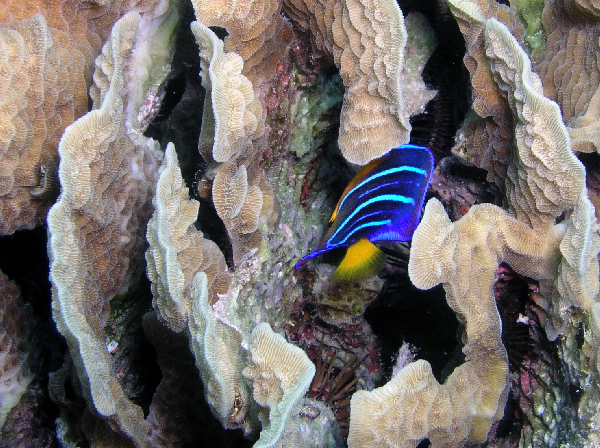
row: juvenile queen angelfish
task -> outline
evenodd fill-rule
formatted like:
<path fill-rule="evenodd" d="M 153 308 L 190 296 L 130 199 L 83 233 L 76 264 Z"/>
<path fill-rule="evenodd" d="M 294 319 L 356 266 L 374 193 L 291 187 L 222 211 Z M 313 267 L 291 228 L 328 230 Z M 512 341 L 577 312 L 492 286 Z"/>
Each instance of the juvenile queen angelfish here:
<path fill-rule="evenodd" d="M 433 172 L 434 162 L 433 156 L 428 148 L 412 145 L 404 145 L 393 149 L 388 153 L 362 167 L 343 192 L 329 221 L 330 226 L 325 235 L 315 250 L 297 262 L 296 268 L 302 267 L 311 259 L 325 252 L 342 247 L 348 247 L 345 256 L 333 275 L 334 281 L 350 281 L 371 275 L 385 262 L 385 254 L 373 243 L 385 241 L 409 241 L 419 222 L 424 201 Z"/>

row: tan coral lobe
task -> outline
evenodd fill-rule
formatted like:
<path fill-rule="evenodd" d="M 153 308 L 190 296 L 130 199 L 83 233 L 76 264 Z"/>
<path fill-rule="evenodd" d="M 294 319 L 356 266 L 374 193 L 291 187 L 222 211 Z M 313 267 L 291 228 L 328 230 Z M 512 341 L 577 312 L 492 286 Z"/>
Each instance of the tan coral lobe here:
<path fill-rule="evenodd" d="M 599 234 L 592 207 L 586 193 L 583 167 L 571 152 L 570 142 L 557 105 L 542 96 L 540 79 L 532 71 L 529 59 L 505 25 L 494 19 L 485 20 L 484 14 L 472 3 L 454 1 L 455 13 L 479 26 L 476 33 L 483 40 L 485 55 L 479 50 L 479 59 L 488 66 L 497 90 L 498 105 L 509 110 L 515 143 L 507 157 L 500 161 L 495 157 L 479 160 L 483 165 L 505 163 L 508 211 L 490 204 L 475 205 L 460 219 L 452 224 L 439 200 L 433 199 L 426 205 L 422 220 L 413 237 L 408 273 L 416 287 L 429 288 L 443 282 L 448 303 L 465 327 L 465 362 L 454 370 L 442 385 L 436 382 L 427 363 L 418 361 L 405 367 L 384 387 L 368 392 L 358 392 L 353 396 L 349 446 L 415 446 L 421 439 L 428 438 L 433 446 L 461 447 L 466 443 L 485 442 L 492 426 L 502 415 L 508 390 L 508 360 L 501 339 L 501 324 L 496 306 L 493 288 L 498 264 L 504 261 L 521 274 L 539 280 L 542 293 L 552 297 L 556 328 L 547 322 L 548 337 L 560 327 L 561 313 L 574 305 L 592 313 L 597 307 Z M 564 212 L 567 216 L 564 222 L 556 224 L 556 218 Z"/>
<path fill-rule="evenodd" d="M 125 90 L 126 80 L 125 73 L 136 56 L 134 44 L 140 23 L 145 23 L 138 13 L 132 11 L 119 20 L 96 63 L 98 78 L 109 79 L 108 87 L 101 91 L 94 109 L 71 125 L 62 137 L 59 147 L 61 161 L 59 172 L 62 189 L 59 199 L 49 212 L 48 219 L 49 238 L 48 249 L 51 262 L 50 278 L 53 286 L 53 315 L 59 330 L 66 339 L 90 410 L 104 420 L 100 425 L 114 430 L 103 436 L 125 443 L 148 446 L 149 427 L 139 406 L 130 401 L 114 373 L 113 359 L 107 350 L 104 330 L 109 317 L 111 299 L 138 281 L 145 243 L 145 227 L 152 211 L 151 200 L 159 161 L 162 157 L 156 142 L 125 126 L 136 119 L 140 90 L 163 80 L 140 77 L 130 91 Z M 169 57 L 169 41 L 156 42 L 157 35 L 146 34 L 146 39 L 154 45 L 153 64 L 166 64 Z M 160 10 L 155 15 L 157 29 L 168 32 L 176 25 L 170 11 Z M 153 71 L 147 70 L 145 75 L 150 76 Z"/>
<path fill-rule="evenodd" d="M 18 404 L 21 397 L 26 391 L 33 378 L 27 365 L 27 359 L 30 351 L 27 345 L 27 340 L 31 327 L 31 310 L 23 303 L 18 286 L 0 270 L 0 430 L 4 424 L 9 411 Z"/>
<path fill-rule="evenodd" d="M 66 66 L 84 64 L 84 56 L 80 51 L 53 35 L 42 15 L 38 13 L 31 18 L 24 19 L 12 26 L 6 24 L 0 25 L 0 69 L 3 81 L 0 90 L 0 234 L 10 234 L 19 229 L 32 228 L 42 222 L 58 192 L 50 188 L 45 195 L 45 183 L 52 184 L 55 173 L 52 167 L 58 165 L 57 143 L 64 128 L 87 109 L 87 96 L 83 74 L 78 71 L 67 71 Z"/>
<path fill-rule="evenodd" d="M 59 159 L 57 149 L 59 140 L 66 127 L 88 110 L 88 89 L 92 83 L 93 63 L 116 20 L 129 10 L 148 11 L 156 7 L 160 0 L 119 0 L 107 2 L 29 1 L 5 0 L 0 11 L 0 72 L 2 80 L 0 87 L 0 234 L 11 234 L 20 229 L 30 229 L 42 223 L 59 190 L 53 187 L 55 179 L 47 177 L 53 175 Z"/>
<path fill-rule="evenodd" d="M 260 438 L 255 447 L 269 447 L 279 442 L 277 446 L 286 446 L 286 439 L 281 440 L 282 435 L 286 434 L 286 426 L 290 420 L 300 399 L 305 395 L 315 374 L 315 367 L 303 350 L 289 343 L 280 335 L 274 332 L 268 323 L 262 323 L 253 328 L 250 344 L 251 361 L 242 374 L 251 382 L 254 399 L 260 406 L 259 416 L 263 424 Z"/>
<path fill-rule="evenodd" d="M 535 66 L 543 82 L 544 93 L 559 104 L 572 141 L 573 150 L 585 152 L 600 152 L 600 129 L 598 125 L 600 117 L 600 69 L 597 56 L 599 50 L 600 24 L 599 8 L 595 1 L 555 0 L 545 3 L 542 19 L 543 24 L 548 36 L 546 50 L 542 58 Z"/>
<path fill-rule="evenodd" d="M 491 204 L 476 205 L 457 222 L 452 224 L 439 200 L 433 199 L 426 205 L 422 222 L 414 233 L 408 273 L 416 287 L 429 288 L 443 282 L 448 302 L 466 327 L 466 341 L 463 350 L 467 361 L 453 371 L 443 384 L 439 384 L 432 375 L 430 366 L 424 360 L 410 364 L 402 370 L 384 387 L 373 391 L 356 393 L 352 400 L 352 415 L 349 440 L 349 446 L 374 446 L 386 439 L 390 446 L 413 446 L 425 437 L 435 446 L 461 447 L 466 442 L 481 442 L 485 440 L 492 424 L 502 416 L 508 388 L 508 364 L 505 350 L 501 341 L 501 325 L 492 289 L 499 261 L 505 260 L 530 275 L 543 279 L 552 279 L 559 261 L 557 247 L 560 235 L 554 235 L 554 239 L 539 234 Z M 372 440 L 368 429 L 374 426 L 383 427 Z M 387 430 L 391 421 L 397 422 L 397 429 Z"/>
<path fill-rule="evenodd" d="M 259 166 L 259 159 L 266 143 L 262 121 L 262 107 L 250 81 L 243 73 L 244 63 L 238 54 L 224 52 L 223 44 L 209 28 L 198 22 L 194 22 L 191 27 L 200 49 L 202 82 L 207 91 L 204 106 L 199 149 L 206 161 L 214 165 L 215 177 L 212 186 L 212 199 L 219 217 L 223 220 L 233 244 L 234 258 L 236 262 L 259 241 L 258 224 L 263 208 L 263 198 L 269 191 L 262 171 Z"/>
<path fill-rule="evenodd" d="M 276 64 L 283 55 L 283 30 L 286 25 L 281 16 L 281 0 L 268 0 L 230 2 L 226 0 L 212 1 L 192 0 L 197 20 L 208 26 L 218 26 L 227 29 L 228 35 L 225 40 L 225 50 L 240 56 L 244 64 L 243 72 L 255 85 L 254 87 L 258 89 L 262 83 L 266 81 L 274 75 Z"/>
<path fill-rule="evenodd" d="M 205 387 L 205 396 L 214 413 L 226 428 L 243 428 L 246 433 L 254 431 L 254 423 L 246 418 L 250 403 L 250 392 L 247 385 L 243 380 L 242 373 L 246 358 L 242 345 L 242 336 L 239 331 L 218 319 L 209 302 L 207 275 L 201 272 L 194 276 L 190 293 L 193 303 L 188 325 L 191 346 Z"/>
<path fill-rule="evenodd" d="M 471 75 L 472 95 L 472 108 L 457 135 L 453 153 L 469 165 L 475 165 L 488 171 L 487 179 L 503 188 L 510 157 L 513 133 L 513 120 L 509 109 L 494 81 L 485 51 L 484 27 L 486 19 L 493 17 L 505 24 L 515 35 L 522 36 L 523 30 L 515 10 L 496 2 L 457 0 L 449 0 L 448 4 L 465 38 L 466 48 L 464 63 Z"/>
<path fill-rule="evenodd" d="M 349 162 L 362 165 L 384 154 L 391 148 L 408 142 L 410 129 L 400 82 L 407 36 L 402 14 L 395 1 L 290 0 L 284 3 L 284 9 L 296 23 L 312 34 L 316 48 L 332 56 L 346 88 L 340 119 L 339 146 L 344 156 Z"/>
<path fill-rule="evenodd" d="M 282 54 L 277 49 L 276 43 L 285 39 L 285 25 L 280 14 L 282 8 L 293 21 L 312 35 L 317 49 L 330 55 L 338 67 L 346 89 L 341 115 L 339 145 L 346 159 L 352 163 L 363 164 L 408 141 L 410 128 L 400 84 L 406 38 L 403 16 L 396 2 L 387 0 L 383 2 L 363 1 L 301 1 L 291 0 L 286 2 L 276 1 L 257 1 L 241 3 L 218 3 L 194 2 L 196 17 L 204 24 L 226 27 L 229 34 L 225 41 L 225 49 L 239 54 L 244 62 L 243 73 L 249 77 L 258 89 L 263 82 L 275 75 L 275 64 Z"/>

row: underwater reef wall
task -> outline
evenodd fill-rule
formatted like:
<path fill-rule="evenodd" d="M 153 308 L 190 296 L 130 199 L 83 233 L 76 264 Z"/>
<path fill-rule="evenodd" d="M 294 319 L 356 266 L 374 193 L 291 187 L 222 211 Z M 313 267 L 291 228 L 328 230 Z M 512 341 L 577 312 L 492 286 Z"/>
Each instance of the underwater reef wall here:
<path fill-rule="evenodd" d="M 600 446 L 600 320 L 599 227 L 600 168 L 596 98 L 600 76 L 597 61 L 600 4 L 589 1 L 519 1 L 509 6 L 490 0 L 407 1 L 295 0 L 231 2 L 199 0 L 112 1 L 102 2 L 9 2 L 0 14 L 0 90 L 0 287 L 0 426 L 0 446 L 184 447 L 188 446 L 327 447 Z M 397 146 L 416 141 L 433 145 L 436 167 L 420 222 L 411 243 L 381 245 L 388 261 L 377 277 L 340 283 L 330 281 L 336 254 L 297 270 L 294 263 L 316 247 L 340 196 L 356 170 Z M 450 340 L 451 348 L 419 346 L 424 337 Z M 401 302 L 414 326 L 394 323 Z M 44 269 L 23 267 L 24 256 L 35 257 Z M 421 304 L 435 307 L 435 313 L 418 311 Z"/>

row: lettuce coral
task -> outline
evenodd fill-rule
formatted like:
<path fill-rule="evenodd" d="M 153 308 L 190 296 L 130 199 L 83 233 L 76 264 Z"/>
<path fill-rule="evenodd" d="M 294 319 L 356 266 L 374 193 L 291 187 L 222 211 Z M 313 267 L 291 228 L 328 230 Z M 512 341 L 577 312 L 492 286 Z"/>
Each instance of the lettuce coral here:
<path fill-rule="evenodd" d="M 255 245 L 259 218 L 263 209 L 263 200 L 269 191 L 264 182 L 263 175 L 257 165 L 259 155 L 264 146 L 263 126 L 261 122 L 262 107 L 253 89 L 252 83 L 242 74 L 243 62 L 240 56 L 234 53 L 224 53 L 223 42 L 219 40 L 214 32 L 200 22 L 194 22 L 191 27 L 200 48 L 203 85 L 207 90 L 207 95 L 204 105 L 200 149 L 206 161 L 217 163 L 212 188 L 212 197 L 217 212 L 224 223 L 233 242 L 234 260 L 239 261 L 242 255 Z M 249 239 L 250 244 L 244 244 Z"/>
<path fill-rule="evenodd" d="M 124 73 L 134 54 L 131 50 L 140 20 L 139 13 L 132 12 L 120 19 L 96 64 L 110 81 L 109 87 L 100 96 L 96 108 L 70 126 L 62 137 L 59 147 L 61 162 L 59 173 L 62 189 L 58 202 L 53 206 L 48 216 L 49 248 L 53 289 L 53 313 L 59 329 L 69 343 L 86 397 L 93 408 L 129 438 L 143 446 L 148 429 L 141 408 L 128 400 L 113 373 L 110 355 L 106 348 L 103 334 L 110 309 L 110 300 L 118 293 L 126 289 L 139 274 L 139 263 L 143 251 L 145 226 L 151 212 L 150 201 L 160 155 L 156 142 L 134 133 L 126 134 L 127 105 L 137 99 L 134 94 L 123 97 L 121 92 L 125 85 Z M 158 17 L 164 26 L 172 30 L 175 23 L 168 12 Z M 156 80 L 145 79 L 137 85 L 142 88 Z"/>
<path fill-rule="evenodd" d="M 34 0 L 24 2 L 7 0 L 0 11 L 0 70 L 3 79 L 0 103 L 0 234 L 11 234 L 20 229 L 30 229 L 44 222 L 46 214 L 58 195 L 58 183 L 56 178 L 59 155 L 56 149 L 61 135 L 67 126 L 88 110 L 88 89 L 92 83 L 93 64 L 115 21 L 129 9 L 144 12 L 160 9 L 166 3 L 158 0 L 75 3 L 65 1 L 49 2 Z"/>
<path fill-rule="evenodd" d="M 536 66 L 542 80 L 545 94 L 560 105 L 572 142 L 574 150 L 585 152 L 600 151 L 600 130 L 597 123 L 600 116 L 600 71 L 597 58 L 600 26 L 597 1 L 586 1 L 546 1 L 542 15 L 542 21 L 547 37 L 547 46 Z"/>
<path fill-rule="evenodd" d="M 10 234 L 19 229 L 32 228 L 42 222 L 58 193 L 56 174 L 58 162 L 57 143 L 64 128 L 87 110 L 86 82 L 83 71 L 65 69 L 71 65 L 80 66 L 85 65 L 84 54 L 53 35 L 44 17 L 39 13 L 31 18 L 26 18 L 11 26 L 5 24 L 0 27 L 0 69 L 3 75 L 0 115 L 0 164 L 2 171 L 0 183 L 0 234 Z"/>
<path fill-rule="evenodd" d="M 456 156 L 485 170 L 504 206 L 462 201 L 453 223 L 439 200 L 430 199 L 412 244 L 408 274 L 421 289 L 443 284 L 451 311 L 463 325 L 464 363 L 458 350 L 440 379 L 425 359 L 398 364 L 390 380 L 384 384 L 374 338 L 361 314 L 380 288 L 381 279 L 354 285 L 331 285 L 328 266 L 294 272 L 293 262 L 316 244 L 328 214 L 353 168 L 410 139 L 409 115 L 419 113 L 435 93 L 426 88 L 421 74 L 435 40 L 422 15 L 403 16 L 396 2 L 363 0 L 193 1 L 187 11 L 178 2 L 94 1 L 49 8 L 39 1 L 28 11 L 9 0 L 11 16 L 0 10 L 0 70 L 8 76 L 0 109 L 2 175 L 0 192 L 16 184 L 21 161 L 29 171 L 25 196 L 6 194 L 23 206 L 22 212 L 2 199 L 5 234 L 28 224 L 7 224 L 28 214 L 28 202 L 50 200 L 56 163 L 43 159 L 34 143 L 52 148 L 63 128 L 77 117 L 75 102 L 87 110 L 87 84 L 94 109 L 67 127 L 59 143 L 61 195 L 48 216 L 53 318 L 68 347 L 63 367 L 53 375 L 51 396 L 62 410 L 57 425 L 60 441 L 105 446 L 167 447 L 206 442 L 207 434 L 190 427 L 205 420 L 211 431 L 226 428 L 222 437 L 254 438 L 257 446 L 342 446 L 340 427 L 349 429 L 348 446 L 415 446 L 426 437 L 433 446 L 458 447 L 490 439 L 515 391 L 515 368 L 504 344 L 495 288 L 501 261 L 528 278 L 536 314 L 550 339 L 565 382 L 545 381 L 554 368 L 518 372 L 524 380 L 542 371 L 538 389 L 522 394 L 532 400 L 522 441 L 560 445 L 558 418 L 570 417 L 586 444 L 598 444 L 600 309 L 598 294 L 599 227 L 586 187 L 593 189 L 593 157 L 582 165 L 572 151 L 582 149 L 576 132 L 594 130 L 595 93 L 586 92 L 587 110 L 567 101 L 557 105 L 542 95 L 552 77 L 559 85 L 554 99 L 572 98 L 585 74 L 577 67 L 577 79 L 561 81 L 566 62 L 551 55 L 569 45 L 569 35 L 592 49 L 597 11 L 592 1 L 550 2 L 547 12 L 573 5 L 575 13 L 559 22 L 586 17 L 585 39 L 571 28 L 552 32 L 540 79 L 522 48 L 523 32 L 516 9 L 491 1 L 450 0 L 450 7 L 467 44 L 465 63 L 472 80 L 472 112 L 457 135 Z M 203 162 L 183 166 L 192 158 L 184 145 L 165 144 L 164 158 L 159 146 L 160 125 L 181 92 L 184 77 L 186 94 L 205 107 L 201 119 L 176 105 L 196 135 L 180 137 Z M 469 187 L 485 175 L 460 186 L 432 182 L 432 193 L 445 197 L 479 194 Z M 143 351 L 139 381 L 120 363 L 134 349 Z M 140 329 L 140 340 L 122 338 L 121 315 L 130 313 Z M 561 384 L 578 388 L 577 415 L 555 409 L 571 401 Z M 20 370 L 25 356 L 21 352 L 7 363 L 16 366 L 18 393 L 30 378 Z M 178 52 L 198 53 L 200 58 L 182 63 L 173 49 L 177 29 Z M 318 395 L 345 402 L 337 416 Z M 317 359 L 332 357 L 318 364 L 317 393 L 309 390 Z M 454 158 L 437 172 L 466 169 Z M 401 259 L 383 275 L 404 274 Z M 11 328 L 2 342 L 18 340 L 19 332 Z M 107 38 L 92 75 L 91 61 Z M 186 36 L 179 18 L 194 22 Z M 21 80 L 26 89 L 12 88 Z"/>
<path fill-rule="evenodd" d="M 339 146 L 346 159 L 352 163 L 363 164 L 387 152 L 390 148 L 408 142 L 410 128 L 403 95 L 400 75 L 404 62 L 404 50 L 407 38 L 403 15 L 395 2 L 347 1 L 300 1 L 285 2 L 284 9 L 301 27 L 310 32 L 316 47 L 332 56 L 339 70 L 346 89 L 340 119 Z"/>
<path fill-rule="evenodd" d="M 572 153 L 569 138 L 557 104 L 542 96 L 540 79 L 532 71 L 529 59 L 505 25 L 494 19 L 487 19 L 482 27 L 488 64 L 499 93 L 508 102 L 514 124 L 515 143 L 508 161 L 506 182 L 508 211 L 489 204 L 474 205 L 458 222 L 451 223 L 440 202 L 432 198 L 426 206 L 422 221 L 415 232 L 409 265 L 410 278 L 417 287 L 427 289 L 443 282 L 447 300 L 465 326 L 465 362 L 454 370 L 442 385 L 435 380 L 427 363 L 418 361 L 401 369 L 388 385 L 370 392 L 358 392 L 353 396 L 349 446 L 375 446 L 381 442 L 389 446 L 412 446 L 427 437 L 433 445 L 459 447 L 468 442 L 484 442 L 492 426 L 502 415 L 508 389 L 508 366 L 506 352 L 501 340 L 501 327 L 493 292 L 495 276 L 499 263 L 504 260 L 519 273 L 541 281 L 542 293 L 553 299 L 551 310 L 556 322 L 547 322 L 547 332 L 553 339 L 557 331 L 564 331 L 563 314 L 574 305 L 590 313 L 593 324 L 598 301 L 598 253 L 600 249 L 600 237 L 592 206 L 587 196 L 583 166 Z M 596 358 L 595 328 L 592 332 L 592 361 Z M 565 212 L 569 218 L 556 225 L 556 219 Z M 370 428 L 374 426 L 378 428 L 373 439 Z M 397 422 L 397 427 L 392 429 L 391 421 Z"/>

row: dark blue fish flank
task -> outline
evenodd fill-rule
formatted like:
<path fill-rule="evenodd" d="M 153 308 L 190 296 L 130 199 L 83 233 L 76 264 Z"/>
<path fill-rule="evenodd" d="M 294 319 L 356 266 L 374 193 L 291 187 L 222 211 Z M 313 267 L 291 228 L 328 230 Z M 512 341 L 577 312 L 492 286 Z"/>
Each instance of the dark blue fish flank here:
<path fill-rule="evenodd" d="M 368 267 L 378 264 L 383 258 L 383 253 L 371 243 L 382 241 L 409 241 L 419 221 L 425 197 L 433 171 L 433 156 L 428 148 L 412 145 L 403 145 L 364 166 L 356 175 L 343 193 L 330 219 L 331 225 L 316 250 L 303 258 L 296 264 L 296 268 L 302 267 L 311 259 L 325 252 L 340 247 L 351 246 L 334 277 L 344 280 L 349 280 L 366 271 L 372 271 Z"/>

